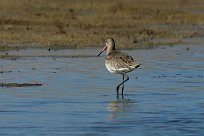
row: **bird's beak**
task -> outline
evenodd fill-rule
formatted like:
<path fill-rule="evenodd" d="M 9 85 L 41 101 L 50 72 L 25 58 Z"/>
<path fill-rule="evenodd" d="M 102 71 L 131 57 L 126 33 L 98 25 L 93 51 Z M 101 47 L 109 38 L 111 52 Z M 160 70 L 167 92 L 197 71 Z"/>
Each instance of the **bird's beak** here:
<path fill-rule="evenodd" d="M 107 46 L 105 46 L 102 50 L 97 56 L 101 56 L 100 55 L 103 51 L 107 49 Z"/>

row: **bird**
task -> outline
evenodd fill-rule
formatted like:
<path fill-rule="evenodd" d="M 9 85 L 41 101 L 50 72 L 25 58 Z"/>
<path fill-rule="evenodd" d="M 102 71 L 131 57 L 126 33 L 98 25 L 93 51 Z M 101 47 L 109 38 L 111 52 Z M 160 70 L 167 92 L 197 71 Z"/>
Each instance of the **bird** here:
<path fill-rule="evenodd" d="M 117 98 L 119 98 L 119 89 L 122 84 L 122 92 L 121 94 L 123 99 L 124 97 L 124 83 L 128 81 L 129 80 L 129 76 L 126 74 L 138 68 L 140 68 L 141 64 L 135 61 L 131 56 L 124 52 L 122 52 L 118 50 L 116 50 L 115 43 L 114 39 L 112 38 L 107 38 L 105 42 L 105 46 L 104 47 L 100 52 L 98 55 L 99 57 L 106 49 L 105 64 L 105 65 L 107 69 L 110 73 L 117 74 L 121 74 L 123 78 L 122 82 L 121 83 L 117 85 L 116 90 L 117 94 Z"/>

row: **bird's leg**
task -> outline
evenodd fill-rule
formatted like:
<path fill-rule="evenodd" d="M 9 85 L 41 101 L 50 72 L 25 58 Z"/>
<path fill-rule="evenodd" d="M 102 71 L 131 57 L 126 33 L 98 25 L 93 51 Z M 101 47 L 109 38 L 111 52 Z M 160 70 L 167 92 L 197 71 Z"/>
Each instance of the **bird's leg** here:
<path fill-rule="evenodd" d="M 119 97 L 119 88 L 118 86 L 116 90 L 117 92 L 117 100 Z"/>
<path fill-rule="evenodd" d="M 118 85 L 116 89 L 117 93 L 117 99 L 119 95 L 119 87 L 127 81 L 129 80 L 129 78 L 124 72 L 123 75 L 124 76 L 126 77 L 125 81 L 124 79 L 123 82 L 122 82 Z M 122 97 L 123 95 L 123 90 L 122 92 Z"/>
<path fill-rule="evenodd" d="M 123 82 L 122 86 L 122 96 L 123 96 L 124 84 Z M 124 73 L 123 75 L 123 80 L 124 82 Z"/>

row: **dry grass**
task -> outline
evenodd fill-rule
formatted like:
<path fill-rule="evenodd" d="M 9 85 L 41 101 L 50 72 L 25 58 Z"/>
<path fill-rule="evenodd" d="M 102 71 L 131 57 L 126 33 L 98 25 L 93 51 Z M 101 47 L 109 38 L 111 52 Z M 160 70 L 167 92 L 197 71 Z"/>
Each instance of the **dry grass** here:
<path fill-rule="evenodd" d="M 54 0 L 17 0 L 19 1 L 11 0 L 0 0 L 0 45 L 2 48 L 9 47 L 22 46 L 27 47 L 31 46 L 40 47 L 67 48 L 73 48 L 96 47 L 103 45 L 105 37 L 114 37 L 120 48 L 138 48 L 151 45 L 149 46 L 160 44 L 159 39 L 170 39 L 175 38 L 179 39 L 186 38 L 190 38 L 198 36 L 203 36 L 203 32 L 199 30 L 199 27 L 204 25 L 204 0 L 198 0 L 194 1 L 190 0 L 127 0 L 126 1 L 120 0 L 62 0 L 58 1 Z"/>

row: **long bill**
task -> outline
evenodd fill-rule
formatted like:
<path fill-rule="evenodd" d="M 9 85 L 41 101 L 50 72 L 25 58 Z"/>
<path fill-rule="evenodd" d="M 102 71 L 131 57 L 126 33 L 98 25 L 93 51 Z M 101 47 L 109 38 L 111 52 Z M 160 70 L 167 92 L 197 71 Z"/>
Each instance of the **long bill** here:
<path fill-rule="evenodd" d="M 100 55 L 103 51 L 107 49 L 107 46 L 105 46 L 102 50 L 97 56 L 101 56 Z"/>

